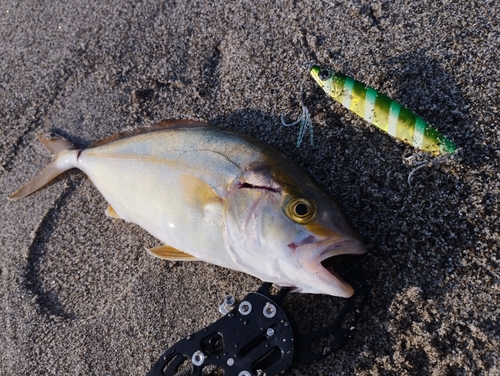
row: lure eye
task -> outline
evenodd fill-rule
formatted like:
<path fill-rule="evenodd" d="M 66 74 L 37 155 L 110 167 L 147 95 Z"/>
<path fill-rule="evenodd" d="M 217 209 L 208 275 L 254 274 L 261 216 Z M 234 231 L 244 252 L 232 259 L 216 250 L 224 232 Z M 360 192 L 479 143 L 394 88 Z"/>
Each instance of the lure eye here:
<path fill-rule="evenodd" d="M 326 69 L 321 69 L 318 74 L 318 78 L 323 81 L 324 81 L 330 78 L 331 76 L 331 75 L 330 71 Z"/>
<path fill-rule="evenodd" d="M 301 198 L 291 198 L 286 202 L 284 210 L 286 215 L 295 222 L 300 223 L 306 223 L 312 220 L 315 214 L 315 208 L 311 201 Z"/>

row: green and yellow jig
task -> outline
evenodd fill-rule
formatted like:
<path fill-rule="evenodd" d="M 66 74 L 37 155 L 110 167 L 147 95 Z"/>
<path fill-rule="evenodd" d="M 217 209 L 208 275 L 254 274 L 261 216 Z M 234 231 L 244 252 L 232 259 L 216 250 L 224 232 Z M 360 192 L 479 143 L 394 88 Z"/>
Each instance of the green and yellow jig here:
<path fill-rule="evenodd" d="M 453 153 L 456 149 L 456 145 L 419 116 L 394 100 L 359 81 L 345 75 L 313 64 L 310 70 L 310 74 L 325 92 L 332 98 L 367 121 L 395 137 L 417 148 L 435 155 Z"/>

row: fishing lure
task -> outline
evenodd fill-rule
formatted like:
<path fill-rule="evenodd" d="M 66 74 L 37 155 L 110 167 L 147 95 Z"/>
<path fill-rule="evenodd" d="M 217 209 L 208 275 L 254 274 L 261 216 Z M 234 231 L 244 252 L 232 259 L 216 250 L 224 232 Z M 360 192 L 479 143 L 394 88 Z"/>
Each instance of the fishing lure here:
<path fill-rule="evenodd" d="M 325 92 L 335 100 L 367 121 L 395 137 L 417 148 L 435 155 L 453 153 L 456 149 L 456 145 L 419 116 L 394 100 L 359 81 L 345 75 L 313 64 L 310 69 L 310 74 Z"/>

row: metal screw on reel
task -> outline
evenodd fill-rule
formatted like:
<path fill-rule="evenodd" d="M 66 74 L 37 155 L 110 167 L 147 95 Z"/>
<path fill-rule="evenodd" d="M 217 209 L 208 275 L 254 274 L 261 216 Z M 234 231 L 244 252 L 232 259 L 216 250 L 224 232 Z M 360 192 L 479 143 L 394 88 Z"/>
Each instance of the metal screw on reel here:
<path fill-rule="evenodd" d="M 252 309 L 252 305 L 250 302 L 246 301 L 242 301 L 239 306 L 238 311 L 243 315 L 247 315 L 251 313 Z"/>
<path fill-rule="evenodd" d="M 263 310 L 263 313 L 266 318 L 271 318 L 275 316 L 276 312 L 276 307 L 271 303 L 266 303 L 266 304 Z"/>
<path fill-rule="evenodd" d="M 205 355 L 199 350 L 193 354 L 191 359 L 194 366 L 201 366 L 204 362 L 205 358 Z"/>
<path fill-rule="evenodd" d="M 236 305 L 237 302 L 233 294 L 228 294 L 224 299 L 220 307 L 219 306 L 219 311 L 224 315 L 231 311 Z"/>

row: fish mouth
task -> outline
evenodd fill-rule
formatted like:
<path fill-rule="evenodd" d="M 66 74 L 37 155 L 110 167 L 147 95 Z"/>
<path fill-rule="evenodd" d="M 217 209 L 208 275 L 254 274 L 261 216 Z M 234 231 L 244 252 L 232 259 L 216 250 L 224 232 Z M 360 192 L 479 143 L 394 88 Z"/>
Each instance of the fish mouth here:
<path fill-rule="evenodd" d="M 316 243 L 312 242 L 308 244 L 310 253 L 307 261 L 302 262 L 303 267 L 311 271 L 332 291 L 331 295 L 334 295 L 349 298 L 354 294 L 354 289 L 340 276 L 348 270 L 349 265 L 352 265 L 352 259 L 359 255 L 366 253 L 366 248 L 360 240 L 351 238 L 347 238 L 332 242 Z"/>
<path fill-rule="evenodd" d="M 327 258 L 320 262 L 323 268 L 325 268 L 333 277 L 337 279 L 345 285 L 350 285 L 341 277 L 352 268 L 356 261 L 360 259 L 359 255 L 347 255 L 343 254 L 345 255 L 334 256 Z"/>
<path fill-rule="evenodd" d="M 366 247 L 361 241 L 357 239 L 347 238 L 348 239 L 338 240 L 334 242 L 325 244 L 324 246 L 318 248 L 313 257 L 315 261 L 320 263 L 324 266 L 330 266 L 333 261 L 338 260 L 340 256 L 348 257 L 350 255 L 360 255 L 366 253 Z"/>
<path fill-rule="evenodd" d="M 339 273 L 343 272 L 347 265 L 347 264 L 351 264 L 352 259 L 359 255 L 366 253 L 366 248 L 363 243 L 357 240 L 349 240 L 351 239 L 335 243 L 333 246 L 327 247 L 324 251 L 320 253 L 318 262 L 334 276 L 339 279 L 342 280 Z"/>

